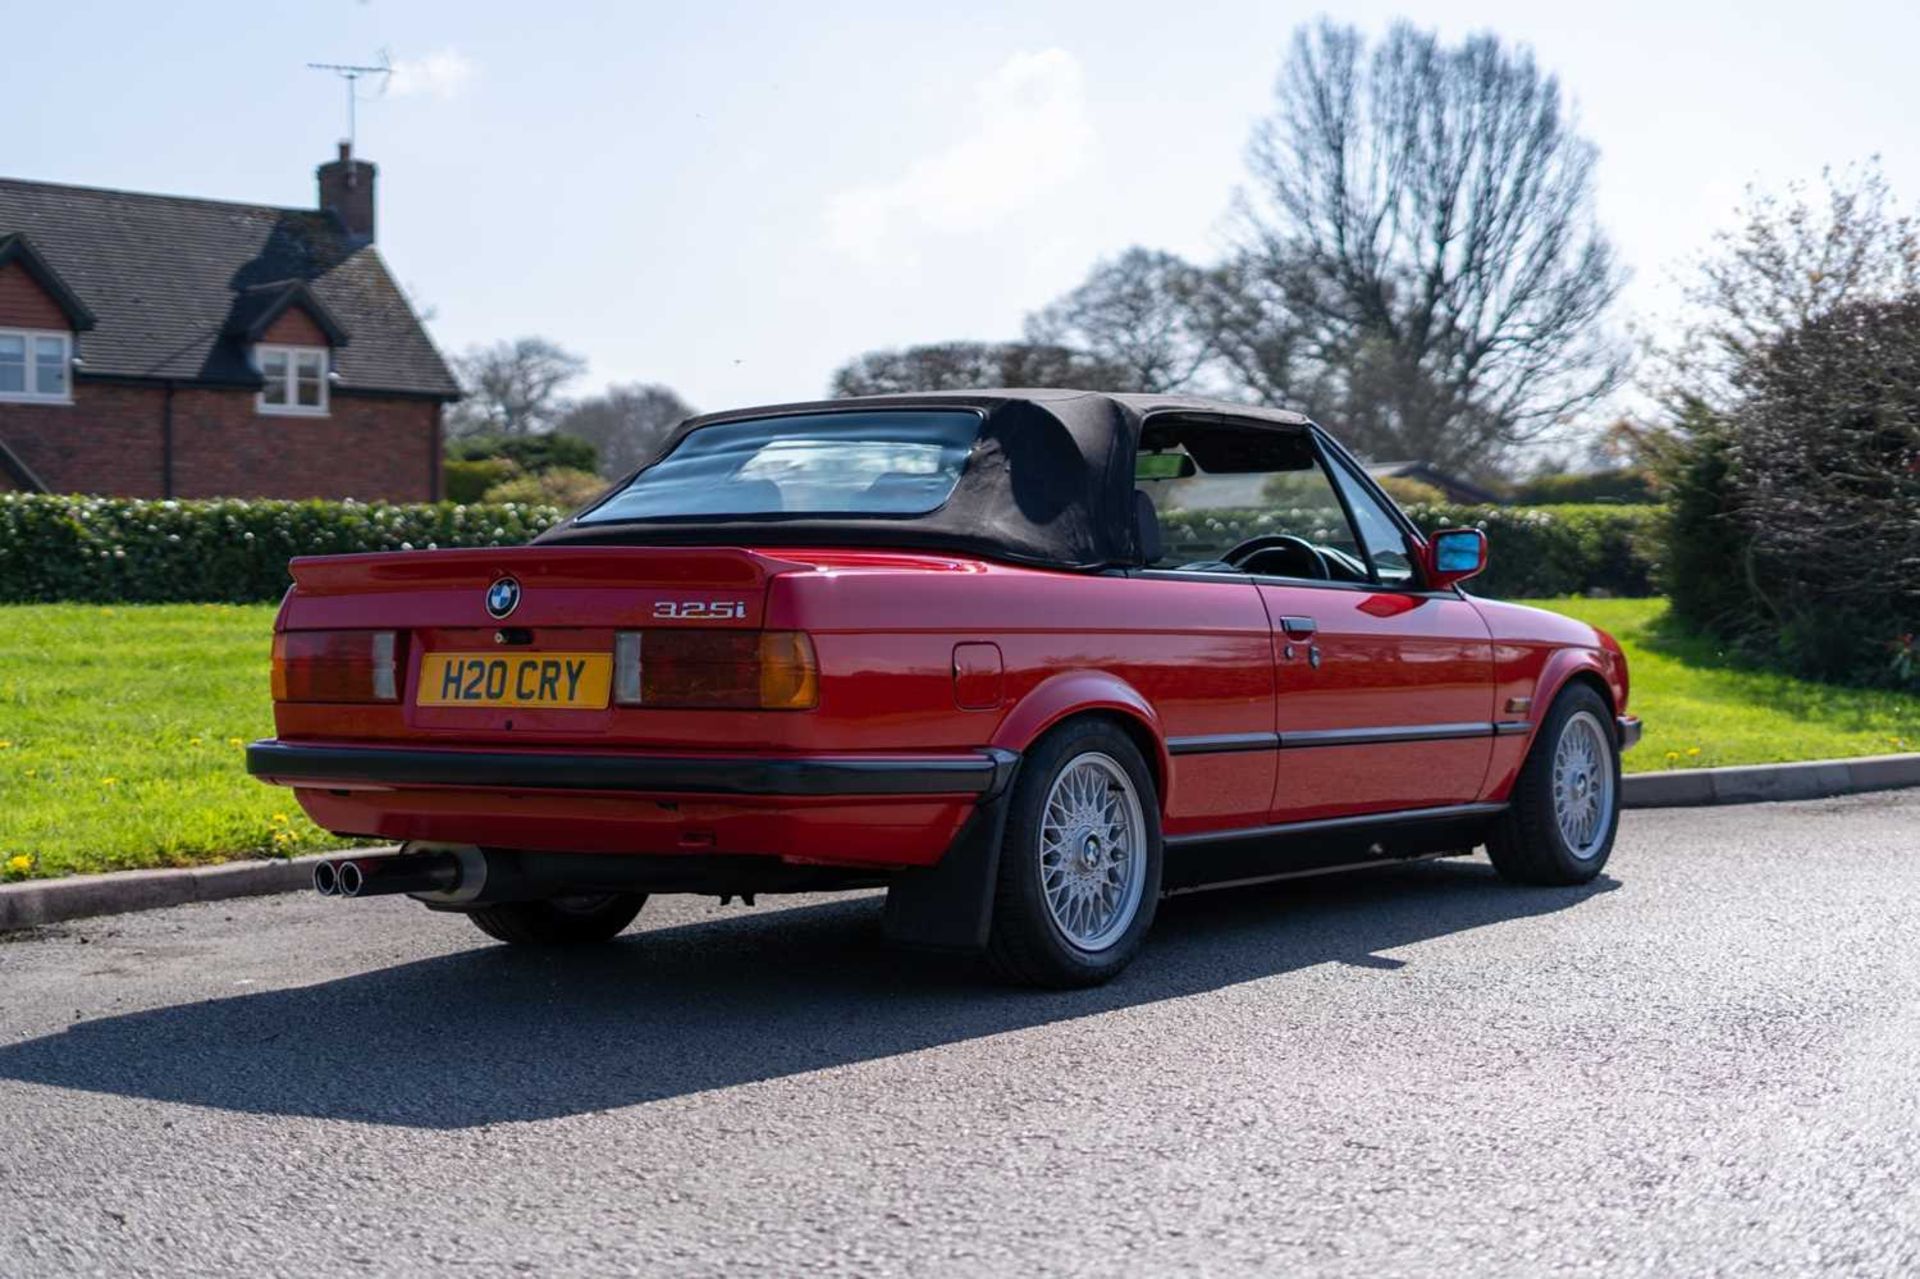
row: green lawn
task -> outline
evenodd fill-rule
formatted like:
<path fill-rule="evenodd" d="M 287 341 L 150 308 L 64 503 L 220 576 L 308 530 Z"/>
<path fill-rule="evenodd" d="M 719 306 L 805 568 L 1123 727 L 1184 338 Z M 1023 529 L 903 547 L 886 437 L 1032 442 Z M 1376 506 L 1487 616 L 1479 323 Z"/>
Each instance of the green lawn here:
<path fill-rule="evenodd" d="M 35 875 L 201 863 L 251 855 L 286 854 L 340 844 L 306 821 L 288 791 L 259 784 L 243 771 L 243 744 L 273 731 L 268 679 L 273 605 L 0 606 L 0 878 L 20 878 L 24 856 Z"/>
<path fill-rule="evenodd" d="M 1624 757 L 1627 771 L 1779 762 L 1920 750 L 1920 696 L 1822 685 L 1759 669 L 1729 659 L 1714 642 L 1675 632 L 1667 623 L 1664 600 L 1562 598 L 1527 602 L 1587 621 L 1612 633 L 1627 654 L 1631 676 L 1630 707 L 1646 724 L 1642 744 Z"/>
<path fill-rule="evenodd" d="M 0 878 L 197 863 L 319 849 L 337 843 L 304 819 L 288 792 L 253 782 L 243 770 L 242 744 L 271 732 L 268 674 L 272 606 L 54 606 L 0 606 Z M 1920 748 L 1920 698 L 1815 685 L 1729 663 L 1710 644 L 1666 632 L 1660 600 L 1560 600 L 1543 605 L 1602 625 L 1620 639 L 1633 664 L 1633 708 L 1647 721 L 1646 739 L 1627 759 L 1634 770 L 1833 757 Z"/>

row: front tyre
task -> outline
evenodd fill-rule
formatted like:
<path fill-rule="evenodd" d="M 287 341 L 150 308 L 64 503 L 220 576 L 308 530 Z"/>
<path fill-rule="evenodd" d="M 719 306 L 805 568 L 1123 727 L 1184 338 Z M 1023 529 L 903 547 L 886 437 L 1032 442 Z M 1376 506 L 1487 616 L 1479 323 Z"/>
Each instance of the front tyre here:
<path fill-rule="evenodd" d="M 473 909 L 467 915 L 473 924 L 492 938 L 509 944 L 553 947 L 595 944 L 613 939 L 631 923 L 647 900 L 646 894 L 618 893 L 556 898 L 538 901 L 504 902 Z"/>
<path fill-rule="evenodd" d="M 1608 860 L 1617 829 L 1621 788 L 1620 756 L 1610 707 L 1597 691 L 1583 682 L 1566 688 L 1553 703 L 1515 784 L 1509 808 L 1495 825 L 1488 842 L 1489 856 L 1503 878 L 1523 884 L 1557 886 L 1585 884 L 1597 876 Z"/>
<path fill-rule="evenodd" d="M 1003 977 L 1024 984 L 1065 988 L 1093 986 L 1114 977 L 1137 953 L 1152 922 L 1160 893 L 1162 854 L 1157 798 L 1147 766 L 1128 734 L 1108 721 L 1088 719 L 1069 723 L 1048 736 L 1025 757 L 1011 798 L 999 860 L 987 960 Z"/>

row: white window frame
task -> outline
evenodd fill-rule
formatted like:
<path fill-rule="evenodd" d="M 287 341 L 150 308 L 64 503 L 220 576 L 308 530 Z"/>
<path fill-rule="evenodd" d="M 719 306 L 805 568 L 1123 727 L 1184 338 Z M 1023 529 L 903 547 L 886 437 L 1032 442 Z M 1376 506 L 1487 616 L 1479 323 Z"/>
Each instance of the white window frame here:
<path fill-rule="evenodd" d="M 0 391 L 0 401 L 49 405 L 71 405 L 74 381 L 72 335 L 70 331 L 26 329 L 0 326 L 0 337 L 20 337 L 25 343 L 25 389 L 21 391 Z M 56 394 L 37 391 L 38 361 L 35 352 L 36 342 L 41 339 L 55 339 L 61 343 L 65 388 Z"/>
<path fill-rule="evenodd" d="M 267 402 L 265 388 L 256 396 L 256 409 L 259 414 L 279 416 L 324 417 L 330 413 L 330 349 L 325 347 L 272 344 L 262 344 L 254 347 L 254 367 L 264 375 L 265 358 L 271 354 L 283 354 L 286 358 L 286 370 L 282 382 L 286 403 L 272 404 Z M 320 403 L 316 406 L 297 404 L 299 358 L 304 355 L 318 356 L 320 364 Z"/>

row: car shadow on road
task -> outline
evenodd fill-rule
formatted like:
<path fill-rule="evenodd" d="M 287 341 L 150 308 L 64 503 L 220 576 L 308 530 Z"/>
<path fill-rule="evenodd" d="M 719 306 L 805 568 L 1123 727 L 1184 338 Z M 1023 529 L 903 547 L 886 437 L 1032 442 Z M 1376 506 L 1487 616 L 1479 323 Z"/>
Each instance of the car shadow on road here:
<path fill-rule="evenodd" d="M 1337 962 L 1378 970 L 1386 981 L 1403 962 L 1381 954 L 1425 940 L 1567 909 L 1618 885 L 1606 877 L 1582 889 L 1524 889 L 1504 885 L 1485 864 L 1431 863 L 1328 879 L 1176 898 L 1164 903 L 1149 946 L 1131 969 L 1105 988 L 1073 992 L 1034 992 L 997 987 L 970 961 L 896 951 L 881 942 L 877 896 L 638 932 L 591 952 L 527 952 L 491 945 L 306 986 L 173 1006 L 78 1023 L 64 1032 L 0 1048 L 0 1078 L 261 1114 L 324 1117 L 440 1130 L 581 1114 L 875 1059 L 1194 994 Z"/>

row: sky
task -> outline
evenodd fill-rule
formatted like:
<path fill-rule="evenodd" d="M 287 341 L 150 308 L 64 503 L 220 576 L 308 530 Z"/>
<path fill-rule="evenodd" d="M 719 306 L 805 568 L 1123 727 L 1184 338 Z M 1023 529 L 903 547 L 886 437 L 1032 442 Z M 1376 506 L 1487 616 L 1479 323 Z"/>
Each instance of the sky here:
<path fill-rule="evenodd" d="M 382 94 L 363 89 L 357 151 L 379 165 L 379 247 L 445 350 L 533 333 L 587 357 L 583 394 L 611 382 L 663 382 L 703 410 L 819 396 L 839 363 L 870 348 L 939 340 L 1017 338 L 1024 315 L 1076 284 L 1096 261 L 1138 242 L 1208 262 L 1225 250 L 1250 127 L 1267 110 L 1290 33 L 1323 9 L 1271 0 L 911 3 L 501 3 L 494 0 L 280 0 L 240 4 L 0 1 L 0 29 L 33 32 L 33 58 L 8 57 L 0 86 L 6 176 L 302 207 L 314 203 L 313 166 L 330 157 L 347 124 L 343 85 L 304 63 L 392 61 L 397 71 Z M 1336 16 L 1374 32 L 1401 16 L 1453 38 L 1484 29 L 1529 46 L 1574 102 L 1582 130 L 1599 147 L 1598 214 L 1633 273 L 1618 322 L 1656 326 L 1672 304 L 1674 271 L 1728 219 L 1748 182 L 1774 187 L 1878 154 L 1897 193 L 1920 200 L 1919 3 L 1890 2 L 1434 0 L 1417 5 L 1345 0 Z"/>

